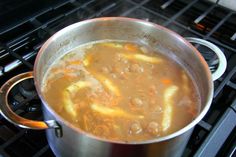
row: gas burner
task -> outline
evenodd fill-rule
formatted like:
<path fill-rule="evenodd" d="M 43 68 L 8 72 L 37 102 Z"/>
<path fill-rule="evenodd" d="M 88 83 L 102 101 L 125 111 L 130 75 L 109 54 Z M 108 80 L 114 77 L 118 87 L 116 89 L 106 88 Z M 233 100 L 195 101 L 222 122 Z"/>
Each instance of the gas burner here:
<path fill-rule="evenodd" d="M 18 84 L 10 91 L 9 96 L 8 98 L 10 103 L 13 110 L 19 114 L 26 114 L 26 117 L 31 116 L 34 120 L 37 116 L 38 118 L 39 113 L 41 113 L 41 103 L 39 99 L 36 91 L 34 86 L 33 79 L 29 79 L 23 81 Z"/>
<path fill-rule="evenodd" d="M 202 55 L 206 61 L 208 65 L 211 72 L 213 72 L 217 69 L 219 61 L 218 62 L 218 58 L 217 56 L 213 51 L 208 48 L 204 46 L 201 46 L 194 44 L 195 46 L 199 51 Z"/>
<path fill-rule="evenodd" d="M 20 94 L 27 98 L 31 98 L 36 96 L 37 94 L 34 84 L 33 79 L 30 79 L 26 80 L 20 83 L 19 86 L 19 90 Z"/>

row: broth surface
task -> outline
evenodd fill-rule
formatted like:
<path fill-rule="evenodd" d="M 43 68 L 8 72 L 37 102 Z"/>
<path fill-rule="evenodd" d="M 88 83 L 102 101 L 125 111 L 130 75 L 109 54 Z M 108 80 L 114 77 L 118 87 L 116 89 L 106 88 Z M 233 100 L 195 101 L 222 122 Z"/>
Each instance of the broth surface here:
<path fill-rule="evenodd" d="M 194 85 L 192 79 L 184 69 L 172 59 L 145 46 L 134 43 L 117 41 L 104 41 L 100 42 L 96 42 L 83 45 L 75 49 L 58 59 L 49 69 L 44 79 L 43 94 L 49 105 L 62 117 L 77 127 L 87 132 L 99 137 L 112 140 L 130 142 L 148 140 L 156 138 L 170 134 L 182 128 L 191 122 L 198 115 L 200 103 L 198 91 Z"/>

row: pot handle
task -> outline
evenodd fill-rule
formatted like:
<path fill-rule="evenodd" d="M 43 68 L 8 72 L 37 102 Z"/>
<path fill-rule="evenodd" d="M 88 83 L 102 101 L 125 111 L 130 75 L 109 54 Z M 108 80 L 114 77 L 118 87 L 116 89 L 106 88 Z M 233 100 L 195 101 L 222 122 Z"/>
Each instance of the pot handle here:
<path fill-rule="evenodd" d="M 55 129 L 59 127 L 55 120 L 41 121 L 30 120 L 19 116 L 11 110 L 11 109 L 8 102 L 8 96 L 10 91 L 15 85 L 24 80 L 28 79 L 33 78 L 33 73 L 31 72 L 27 72 L 18 75 L 10 79 L 4 84 L 2 86 L 0 89 L 0 111 L 1 115 L 5 118 L 10 122 L 22 128 L 32 129 L 36 129 L 38 130 L 42 129 L 55 128 Z"/>
<path fill-rule="evenodd" d="M 185 39 L 190 42 L 193 43 L 200 44 L 198 45 L 203 45 L 209 48 L 210 49 L 217 55 L 219 62 L 217 69 L 213 72 L 212 73 L 212 77 L 213 81 L 214 81 L 221 77 L 225 71 L 226 69 L 227 63 L 226 58 L 224 54 L 220 49 L 220 48 L 215 45 L 212 43 L 208 41 L 202 39 L 191 37 L 186 37 Z"/>

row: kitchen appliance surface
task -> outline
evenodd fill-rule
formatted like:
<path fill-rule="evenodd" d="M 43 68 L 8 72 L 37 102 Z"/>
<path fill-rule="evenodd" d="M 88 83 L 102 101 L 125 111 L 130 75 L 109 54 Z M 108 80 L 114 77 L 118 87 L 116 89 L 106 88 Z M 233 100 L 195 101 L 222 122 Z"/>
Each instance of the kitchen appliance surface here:
<path fill-rule="evenodd" d="M 6 7 L 5 11 L 0 13 L 0 20 L 5 22 L 0 27 L 0 55 L 0 81 L 1 85 L 14 76 L 23 72 L 32 70 L 35 56 L 44 41 L 50 36 L 62 28 L 71 24 L 85 19 L 103 16 L 124 16 L 138 18 L 150 21 L 166 27 L 176 32 L 185 37 L 192 36 L 208 40 L 219 46 L 226 56 L 228 64 L 227 70 L 221 78 L 214 82 L 215 89 L 213 102 L 210 109 L 206 115 L 195 128 L 191 137 L 185 149 L 183 156 L 223 156 L 233 156 L 235 152 L 235 101 L 235 63 L 236 59 L 235 52 L 235 31 L 235 15 L 234 11 L 228 10 L 217 5 L 203 1 L 140 1 L 136 0 L 118 1 L 51 1 L 49 4 L 44 1 L 39 1 L 37 5 L 28 0 L 21 4 L 2 1 L 2 5 Z M 36 131 L 20 129 L 9 123 L 1 117 L 0 138 L 0 155 L 5 156 L 53 156 L 53 155 L 45 139 L 44 131 Z M 32 84 L 32 80 L 26 80 L 12 89 L 10 93 L 9 100 L 14 111 L 18 114 L 27 118 L 41 120 L 42 116 L 40 108 L 40 102 Z M 209 65 L 211 71 L 215 71 L 218 65 L 217 56 L 205 47 L 197 45 L 198 49 L 206 59 Z M 27 5 L 32 6 L 29 12 L 22 12 Z M 15 12 L 10 12 L 15 8 Z"/>

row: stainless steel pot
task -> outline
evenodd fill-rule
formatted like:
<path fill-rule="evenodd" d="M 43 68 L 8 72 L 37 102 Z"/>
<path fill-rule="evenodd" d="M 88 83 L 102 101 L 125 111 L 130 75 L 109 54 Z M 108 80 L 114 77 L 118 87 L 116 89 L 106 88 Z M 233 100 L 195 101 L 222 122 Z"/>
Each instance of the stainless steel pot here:
<path fill-rule="evenodd" d="M 62 156 L 97 157 L 118 156 L 127 157 L 131 157 L 172 156 L 181 156 L 184 149 L 194 127 L 204 116 L 209 109 L 213 96 L 213 81 L 219 78 L 224 72 L 226 68 L 226 60 L 221 50 L 211 43 L 201 39 L 191 38 L 185 39 L 177 34 L 161 26 L 141 20 L 119 17 L 106 17 L 83 21 L 69 26 L 61 30 L 47 40 L 38 53 L 35 63 L 34 72 L 30 72 L 19 75 L 11 79 L 2 86 L 0 92 L 0 110 L 2 115 L 11 122 L 23 128 L 40 129 L 46 129 L 47 138 L 50 146 L 56 156 Z M 42 81 L 46 71 L 56 58 L 64 54 L 79 45 L 86 43 L 104 39 L 125 40 L 144 43 L 147 44 L 163 53 L 167 53 L 182 63 L 190 71 L 193 76 L 194 80 L 197 84 L 201 99 L 201 112 L 190 124 L 178 131 L 167 136 L 146 141 L 134 143 L 117 142 L 99 138 L 84 132 L 73 126 L 54 111 L 47 103 L 41 93 Z M 10 108 L 7 99 L 9 91 L 19 82 L 26 79 L 33 78 L 37 91 L 42 101 L 43 110 L 45 121 L 34 121 L 23 118 L 15 114 Z M 189 42 L 193 42 L 207 46 L 217 54 L 219 62 L 217 70 L 211 75 L 208 65 L 200 54 Z"/>

